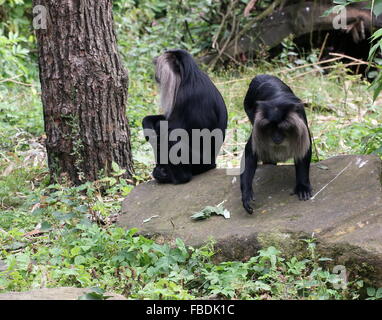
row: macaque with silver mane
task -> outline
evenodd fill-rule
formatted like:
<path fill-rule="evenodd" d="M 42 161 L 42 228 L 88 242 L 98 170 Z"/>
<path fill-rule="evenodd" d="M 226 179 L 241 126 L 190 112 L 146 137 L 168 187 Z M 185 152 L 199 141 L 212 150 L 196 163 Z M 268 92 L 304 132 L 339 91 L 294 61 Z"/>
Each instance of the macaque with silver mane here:
<path fill-rule="evenodd" d="M 296 183 L 294 190 L 300 200 L 307 200 L 313 195 L 309 177 L 309 172 L 312 153 L 311 144 L 311 138 L 303 103 L 286 84 L 276 77 L 268 75 L 258 75 L 251 82 L 244 101 L 245 112 L 253 126 L 251 135 L 246 145 L 242 161 L 241 180 L 242 203 L 246 211 L 251 214 L 253 210 L 250 203 L 254 198 L 252 183 L 259 160 L 266 164 L 275 164 L 293 158 L 295 163 Z"/>

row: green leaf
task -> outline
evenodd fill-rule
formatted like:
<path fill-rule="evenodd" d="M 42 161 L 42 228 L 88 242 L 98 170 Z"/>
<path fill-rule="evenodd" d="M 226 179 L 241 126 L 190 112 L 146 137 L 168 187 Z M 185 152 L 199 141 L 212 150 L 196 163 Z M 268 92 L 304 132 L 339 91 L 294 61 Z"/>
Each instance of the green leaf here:
<path fill-rule="evenodd" d="M 377 49 L 381 47 L 381 45 L 379 42 L 377 43 L 370 49 L 368 59 L 369 61 L 372 60 L 375 54 Z"/>
<path fill-rule="evenodd" d="M 321 16 L 322 17 L 326 17 L 330 15 L 331 14 L 336 14 L 346 6 L 343 5 L 337 5 L 330 8 L 324 12 Z"/>
<path fill-rule="evenodd" d="M 368 286 L 367 291 L 368 296 L 373 297 L 375 296 L 376 290 L 375 288 L 369 287 Z"/>
<path fill-rule="evenodd" d="M 205 211 L 202 211 L 198 212 L 192 215 L 191 218 L 194 220 L 203 220 L 208 218 L 212 215 L 209 212 Z"/>
<path fill-rule="evenodd" d="M 271 286 L 270 286 L 267 284 L 261 281 L 256 281 L 254 284 L 254 285 L 256 289 L 256 290 L 267 291 L 271 291 Z"/>
<path fill-rule="evenodd" d="M 121 170 L 119 166 L 116 162 L 113 161 L 112 164 L 112 168 L 114 172 L 119 172 Z"/>
<path fill-rule="evenodd" d="M 75 247 L 71 249 L 70 252 L 72 257 L 79 255 L 81 251 L 81 248 L 79 247 Z"/>
<path fill-rule="evenodd" d="M 379 73 L 379 74 L 372 83 L 372 84 L 368 87 L 374 91 L 373 94 L 373 100 L 375 101 L 377 98 L 379 94 L 382 90 L 382 73 Z"/>
<path fill-rule="evenodd" d="M 117 163 L 116 162 L 112 162 L 113 177 L 114 176 L 119 176 L 123 175 L 126 171 L 125 169 L 121 169 Z"/>
<path fill-rule="evenodd" d="M 62 212 L 56 211 L 52 213 L 52 216 L 55 218 L 60 221 L 67 220 L 68 220 L 74 217 L 75 215 L 72 213 L 67 214 Z"/>
<path fill-rule="evenodd" d="M 378 16 L 382 14 L 382 1 L 380 0 L 376 0 L 374 4 L 373 11 L 373 13 L 377 16 Z"/>
<path fill-rule="evenodd" d="M 50 231 L 52 229 L 52 225 L 51 224 L 47 222 L 43 222 L 41 225 L 41 226 L 40 230 L 43 231 Z"/>
<path fill-rule="evenodd" d="M 373 35 L 371 37 L 372 40 L 375 40 L 382 37 L 382 28 L 380 29 L 379 29 L 373 33 Z"/>
<path fill-rule="evenodd" d="M 91 293 L 87 293 L 84 295 L 79 297 L 78 300 L 105 300 L 111 298 L 111 296 L 105 296 L 96 292 L 89 292 Z"/>
<path fill-rule="evenodd" d="M 75 265 L 80 265 L 84 264 L 86 260 L 85 257 L 84 257 L 80 255 L 79 255 L 75 257 L 74 262 Z"/>
<path fill-rule="evenodd" d="M 334 0 L 333 3 L 336 4 L 346 5 L 348 1 L 349 0 Z"/>
<path fill-rule="evenodd" d="M 227 219 L 231 218 L 230 217 L 230 212 L 221 205 L 219 205 L 215 207 L 211 206 L 207 206 L 202 210 L 199 212 L 194 213 L 191 217 L 194 220 L 203 220 L 208 218 L 212 216 L 210 215 L 221 215 Z"/>

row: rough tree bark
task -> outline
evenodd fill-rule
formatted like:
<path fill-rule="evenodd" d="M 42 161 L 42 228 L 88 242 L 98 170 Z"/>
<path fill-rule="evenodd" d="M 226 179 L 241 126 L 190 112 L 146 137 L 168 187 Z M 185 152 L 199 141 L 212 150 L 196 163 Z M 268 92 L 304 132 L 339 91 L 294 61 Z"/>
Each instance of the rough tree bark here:
<path fill-rule="evenodd" d="M 60 181 L 64 176 L 76 184 L 97 179 L 100 173 L 110 174 L 112 162 L 116 162 L 121 168 L 126 169 L 126 178 L 131 177 L 133 173 L 130 140 L 130 133 L 126 116 L 128 77 L 117 51 L 116 37 L 113 27 L 112 0 L 33 0 L 34 5 L 44 6 L 47 11 L 47 29 L 36 30 L 38 44 L 40 77 L 44 112 L 45 131 L 47 136 L 46 145 L 48 156 L 48 162 L 52 179 Z"/>

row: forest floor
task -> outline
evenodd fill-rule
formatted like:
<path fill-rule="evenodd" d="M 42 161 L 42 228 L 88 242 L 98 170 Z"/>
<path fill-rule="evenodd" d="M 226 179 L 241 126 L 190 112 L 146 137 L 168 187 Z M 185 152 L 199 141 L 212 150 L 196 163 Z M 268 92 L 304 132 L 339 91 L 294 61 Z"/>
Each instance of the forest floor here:
<path fill-rule="evenodd" d="M 284 260 L 282 252 L 273 247 L 260 251 L 259 255 L 246 261 L 236 261 L 213 264 L 214 244 L 198 249 L 186 247 L 180 239 L 175 246 L 154 243 L 148 239 L 134 235 L 137 230 L 124 230 L 114 226 L 124 198 L 134 187 L 119 177 L 120 173 L 77 187 L 66 185 L 49 185 L 43 130 L 42 109 L 38 83 L 22 85 L 13 81 L 0 84 L 0 292 L 28 290 L 32 288 L 65 286 L 96 287 L 123 294 L 132 298 L 185 299 L 208 297 L 247 299 L 329 299 L 382 298 L 382 291 L 371 288 L 359 278 L 353 278 L 346 289 L 335 289 L 339 278 L 325 267 L 325 261 L 331 257 L 320 257 L 316 254 L 314 239 L 306 239 L 306 257 Z M 235 145 L 226 144 L 224 155 L 220 157 L 220 165 L 238 166 L 242 149 L 251 129 L 243 109 L 243 100 L 250 81 L 256 74 L 267 73 L 278 76 L 287 83 L 304 102 L 308 103 L 307 114 L 314 141 L 314 162 L 341 154 L 368 154 L 373 152 L 382 155 L 382 137 L 380 123 L 382 116 L 382 100 L 373 101 L 366 82 L 358 75 L 350 75 L 340 63 L 334 66 L 328 75 L 305 61 L 300 64 L 305 67 L 290 69 L 284 62 L 263 63 L 213 74 L 212 78 L 225 99 L 229 113 L 229 134 L 235 137 Z M 152 77 L 140 77 L 130 72 L 128 115 L 132 133 L 132 144 L 137 183 L 148 180 L 152 163 L 152 152 L 142 137 L 141 120 L 145 115 L 157 113 L 156 90 Z"/>

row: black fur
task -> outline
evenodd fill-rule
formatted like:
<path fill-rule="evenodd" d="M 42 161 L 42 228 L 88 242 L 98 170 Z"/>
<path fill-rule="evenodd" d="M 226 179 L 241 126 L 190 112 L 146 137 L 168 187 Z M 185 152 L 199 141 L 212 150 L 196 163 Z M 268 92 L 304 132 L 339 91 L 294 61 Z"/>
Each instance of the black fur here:
<path fill-rule="evenodd" d="M 216 158 L 214 140 L 212 140 L 211 149 L 211 163 L 205 163 L 203 160 L 203 144 L 199 150 L 200 164 L 191 164 L 192 154 L 190 151 L 189 164 L 164 164 L 160 163 L 159 155 L 161 146 L 159 132 L 159 125 L 160 121 L 168 121 L 169 135 L 172 130 L 182 128 L 188 132 L 190 139 L 190 148 L 192 143 L 192 129 L 207 129 L 211 130 L 218 129 L 222 130 L 224 138 L 227 125 L 227 111 L 223 98 L 215 86 L 206 74 L 199 69 L 196 63 L 190 54 L 183 50 L 170 50 L 165 52 L 171 54 L 170 59 L 172 70 L 180 74 L 181 80 L 175 99 L 175 103 L 172 111 L 167 120 L 164 115 L 147 116 L 143 120 L 143 129 L 155 129 L 157 142 L 157 163 L 153 173 L 154 178 L 159 182 L 164 183 L 185 183 L 189 181 L 193 175 L 199 174 L 216 167 Z M 178 142 L 173 142 L 169 141 L 169 149 Z M 222 145 L 218 145 L 218 151 Z"/>
<path fill-rule="evenodd" d="M 245 111 L 251 123 L 255 126 L 261 124 L 260 120 L 264 118 L 265 126 L 258 129 L 263 131 L 270 139 L 265 141 L 273 141 L 274 145 L 281 143 L 285 137 L 292 136 L 296 130 L 292 128 L 283 129 L 279 123 L 289 123 L 285 119 L 292 113 L 296 113 L 306 127 L 307 133 L 307 147 L 303 153 L 299 157 L 294 156 L 295 161 L 296 185 L 293 192 L 297 194 L 300 200 L 306 200 L 310 198 L 312 190 L 309 178 L 309 171 L 312 153 L 311 144 L 311 137 L 309 131 L 306 115 L 304 110 L 304 106 L 300 99 L 296 97 L 290 88 L 278 78 L 270 75 L 259 75 L 254 78 L 250 84 L 249 88 L 244 101 L 244 105 Z M 252 213 L 253 209 L 250 205 L 250 201 L 254 199 L 252 185 L 258 161 L 261 160 L 265 163 L 272 164 L 277 164 L 277 160 L 267 159 L 261 159 L 253 139 L 255 134 L 260 131 L 253 130 L 251 136 L 246 145 L 242 163 L 245 167 L 241 175 L 241 189 L 243 206 L 248 213 Z M 267 143 L 261 147 L 267 148 Z M 257 143 L 261 144 L 264 140 Z"/>

